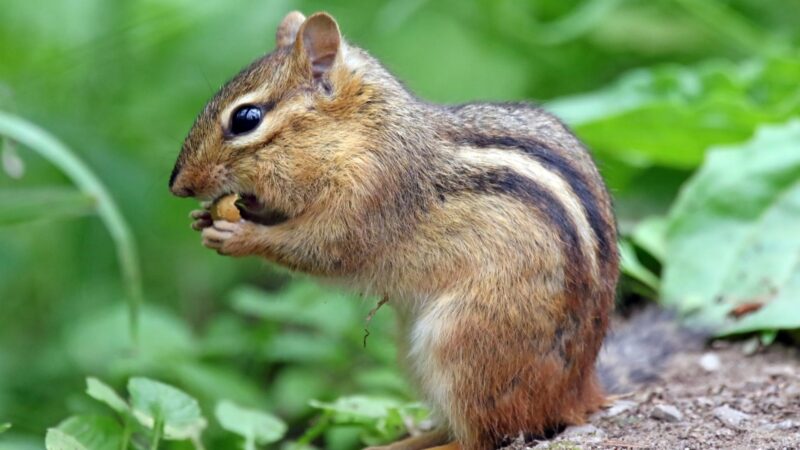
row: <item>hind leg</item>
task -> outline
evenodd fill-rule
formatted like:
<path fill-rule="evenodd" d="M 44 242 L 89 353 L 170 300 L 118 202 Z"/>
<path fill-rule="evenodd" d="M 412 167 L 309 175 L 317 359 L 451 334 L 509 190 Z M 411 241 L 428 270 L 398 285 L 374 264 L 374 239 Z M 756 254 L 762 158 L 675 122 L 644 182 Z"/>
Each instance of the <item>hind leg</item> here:
<path fill-rule="evenodd" d="M 597 389 L 593 369 L 594 357 L 582 355 L 583 350 L 574 341 L 574 331 L 566 329 L 559 333 L 553 320 L 525 321 L 519 317 L 538 317 L 534 314 L 523 314 L 513 305 L 493 305 L 487 310 L 485 302 L 474 302 L 467 298 L 441 297 L 424 311 L 413 326 L 409 355 L 422 391 L 432 406 L 445 420 L 462 450 L 489 450 L 504 439 L 524 433 L 542 434 L 562 424 L 582 423 L 588 412 L 600 406 L 602 397 Z"/>
<path fill-rule="evenodd" d="M 452 442 L 450 443 L 442 446 L 432 447 L 427 450 L 462 450 L 460 445 L 456 442 Z"/>
<path fill-rule="evenodd" d="M 435 430 L 418 436 L 410 437 L 386 446 L 370 447 L 364 450 L 424 450 L 429 449 L 454 450 L 458 450 L 457 448 L 439 447 L 439 446 L 449 441 L 449 434 L 444 430 Z"/>

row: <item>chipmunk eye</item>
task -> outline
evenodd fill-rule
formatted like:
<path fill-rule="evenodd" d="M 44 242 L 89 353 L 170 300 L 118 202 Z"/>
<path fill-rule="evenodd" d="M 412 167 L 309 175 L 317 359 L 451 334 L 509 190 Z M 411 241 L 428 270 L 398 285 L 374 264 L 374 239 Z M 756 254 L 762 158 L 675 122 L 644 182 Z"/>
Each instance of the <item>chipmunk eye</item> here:
<path fill-rule="evenodd" d="M 261 108 L 253 105 L 244 105 L 237 108 L 232 114 L 230 124 L 230 132 L 235 135 L 243 134 L 251 131 L 257 127 L 261 122 L 263 113 Z"/>

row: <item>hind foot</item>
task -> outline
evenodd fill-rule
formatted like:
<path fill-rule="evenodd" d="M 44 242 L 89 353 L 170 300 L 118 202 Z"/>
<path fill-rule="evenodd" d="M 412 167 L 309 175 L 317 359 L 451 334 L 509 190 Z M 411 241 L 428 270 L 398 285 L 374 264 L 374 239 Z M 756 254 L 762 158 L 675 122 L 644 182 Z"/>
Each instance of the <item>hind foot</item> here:
<path fill-rule="evenodd" d="M 449 441 L 449 435 L 446 431 L 440 430 L 435 430 L 416 436 L 407 438 L 402 440 L 385 446 L 369 447 L 364 450 L 460 450 L 460 447 L 455 443 L 443 445 Z"/>
<path fill-rule="evenodd" d="M 432 447 L 426 450 L 461 450 L 461 446 L 456 442 L 451 442 L 451 443 L 444 445 L 440 446 Z"/>

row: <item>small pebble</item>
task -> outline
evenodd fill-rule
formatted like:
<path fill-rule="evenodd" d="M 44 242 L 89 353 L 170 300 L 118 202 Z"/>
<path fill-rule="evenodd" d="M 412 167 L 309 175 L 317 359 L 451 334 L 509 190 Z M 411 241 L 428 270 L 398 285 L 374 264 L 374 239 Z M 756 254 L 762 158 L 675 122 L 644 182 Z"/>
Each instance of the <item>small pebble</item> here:
<path fill-rule="evenodd" d="M 584 424 L 586 425 L 572 426 L 568 427 L 560 436 L 563 437 L 592 436 L 604 438 L 606 434 L 604 431 L 590 424 Z"/>
<path fill-rule="evenodd" d="M 703 354 L 699 360 L 700 366 L 707 372 L 714 372 L 718 370 L 721 366 L 721 362 L 719 356 L 715 353 L 708 352 Z"/>
<path fill-rule="evenodd" d="M 617 400 L 611 407 L 607 409 L 605 413 L 606 417 L 613 417 L 617 416 L 622 413 L 630 410 L 636 407 L 637 403 L 633 401 L 625 400 Z"/>
<path fill-rule="evenodd" d="M 790 377 L 794 375 L 794 371 L 791 366 L 785 365 L 771 365 L 773 366 L 768 366 L 763 369 L 764 373 L 769 376 L 774 377 Z"/>
<path fill-rule="evenodd" d="M 695 401 L 699 406 L 706 407 L 710 407 L 715 405 L 714 401 L 705 396 L 701 396 L 696 398 Z"/>
<path fill-rule="evenodd" d="M 749 356 L 755 354 L 759 350 L 760 346 L 760 342 L 758 338 L 754 337 L 744 342 L 741 348 L 743 353 Z"/>
<path fill-rule="evenodd" d="M 679 422 L 683 417 L 682 413 L 678 410 L 675 406 L 667 404 L 660 404 L 656 405 L 651 413 L 651 417 L 668 422 Z"/>
<path fill-rule="evenodd" d="M 793 384 L 783 389 L 782 394 L 784 396 L 787 398 L 796 397 L 800 397 L 800 385 L 794 384 Z"/>
<path fill-rule="evenodd" d="M 721 428 L 715 431 L 715 435 L 719 437 L 731 437 L 737 434 L 733 431 L 727 428 Z"/>
<path fill-rule="evenodd" d="M 768 432 L 783 431 L 788 431 L 794 429 L 799 425 L 797 423 L 791 420 L 785 420 L 778 423 L 769 423 L 763 424 L 757 428 L 761 429 L 760 430 Z"/>
<path fill-rule="evenodd" d="M 730 427 L 738 428 L 742 422 L 747 420 L 751 417 L 749 415 L 725 405 L 713 410 L 714 416 L 726 425 Z"/>

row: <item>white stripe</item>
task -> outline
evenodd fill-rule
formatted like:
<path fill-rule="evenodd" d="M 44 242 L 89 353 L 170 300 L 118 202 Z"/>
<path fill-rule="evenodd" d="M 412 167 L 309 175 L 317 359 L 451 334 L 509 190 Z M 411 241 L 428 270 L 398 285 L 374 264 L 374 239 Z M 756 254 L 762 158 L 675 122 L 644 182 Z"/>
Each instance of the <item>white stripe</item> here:
<path fill-rule="evenodd" d="M 514 150 L 489 148 L 476 149 L 471 147 L 462 147 L 456 152 L 457 156 L 471 163 L 486 167 L 507 167 L 519 174 L 535 181 L 553 194 L 555 198 L 561 201 L 574 223 L 582 245 L 586 251 L 582 252 L 591 260 L 592 274 L 597 277 L 596 245 L 595 237 L 590 226 L 584 209 L 578 197 L 572 190 L 568 182 L 562 178 L 556 173 L 546 168 L 539 162 Z"/>

